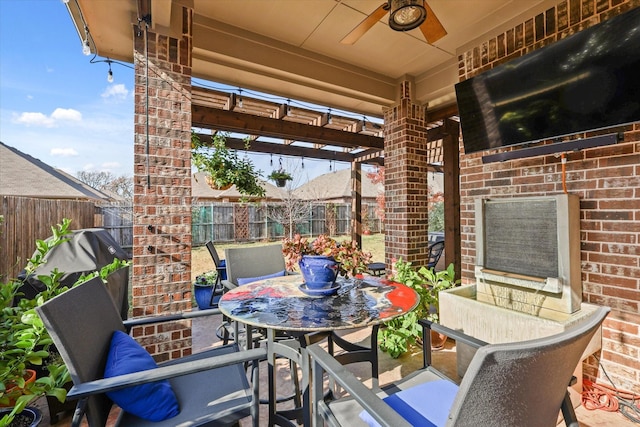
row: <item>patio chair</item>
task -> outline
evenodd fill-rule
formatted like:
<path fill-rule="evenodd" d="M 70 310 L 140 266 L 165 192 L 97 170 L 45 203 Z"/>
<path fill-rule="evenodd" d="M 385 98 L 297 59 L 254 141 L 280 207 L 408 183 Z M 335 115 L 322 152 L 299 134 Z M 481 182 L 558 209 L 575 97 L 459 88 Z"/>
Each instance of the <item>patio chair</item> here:
<path fill-rule="evenodd" d="M 267 276 L 282 276 L 288 274 L 286 270 L 284 257 L 281 243 L 272 245 L 232 248 L 225 249 L 226 267 L 227 280 L 222 282 L 226 288 L 231 289 L 240 285 L 263 279 Z"/>
<path fill-rule="evenodd" d="M 70 372 L 74 384 L 66 399 L 79 399 L 71 426 L 78 426 L 85 415 L 89 426 L 104 427 L 114 402 L 107 395 L 119 390 L 127 394 L 115 400 L 122 409 L 116 425 L 138 426 L 215 425 L 230 425 L 247 416 L 253 416 L 253 426 L 258 426 L 258 361 L 267 357 L 264 348 L 240 352 L 235 344 L 216 348 L 164 363 L 157 367 L 132 368 L 143 359 L 153 361 L 147 353 L 124 333 L 132 325 L 145 325 L 162 321 L 172 321 L 219 313 L 218 309 L 150 318 L 132 319 L 124 323 L 100 278 L 95 278 L 64 293 L 40 306 L 37 310 Z M 170 388 L 177 397 L 178 414 L 163 421 L 150 421 L 131 414 L 140 408 L 129 409 L 146 398 L 146 407 L 154 412 L 165 407 L 162 403 L 156 404 L 157 394 L 150 394 L 145 390 L 139 392 L 144 395 L 132 396 L 140 391 L 133 386 Z M 126 348 L 108 356 L 112 347 L 112 337 L 125 337 Z M 110 366 L 131 373 L 104 378 L 108 360 Z M 252 384 L 248 381 L 243 364 L 251 362 Z M 128 352 L 134 356 L 128 360 L 123 360 L 123 355 Z M 169 383 L 157 383 L 166 379 Z"/>
<path fill-rule="evenodd" d="M 424 368 L 383 390 L 371 391 L 318 345 L 307 347 L 313 376 L 312 411 L 316 425 L 322 425 L 323 419 L 331 426 L 347 425 L 351 427 L 377 425 L 397 427 L 415 425 L 438 426 L 555 426 L 561 410 L 567 427 L 578 425 L 567 389 L 572 380 L 572 375 L 591 339 L 597 331 L 610 309 L 600 306 L 589 318 L 565 331 L 549 337 L 520 342 L 500 344 L 487 344 L 454 330 L 422 320 L 424 345 Z M 456 385 L 430 365 L 430 328 L 478 349 L 460 384 Z M 325 373 L 348 393 L 350 397 L 326 403 L 323 398 L 323 377 Z"/>
<path fill-rule="evenodd" d="M 222 280 L 222 284 L 225 290 L 235 288 L 238 286 L 271 277 L 282 276 L 287 274 L 282 248 L 280 244 L 275 245 L 253 246 L 254 247 L 229 248 L 225 249 L 226 273 L 226 279 Z M 217 330 L 217 336 L 226 344 L 232 339 L 239 335 L 239 326 L 237 323 L 224 320 Z M 251 329 L 247 327 L 246 330 L 248 339 L 254 342 L 263 338 L 263 336 L 252 337 L 251 333 Z"/>
<path fill-rule="evenodd" d="M 441 256 L 444 250 L 445 245 L 444 241 L 438 241 L 434 243 L 431 243 L 428 247 L 429 252 L 428 257 L 428 262 L 426 266 L 428 268 L 434 268 L 436 267 Z"/>
<path fill-rule="evenodd" d="M 207 241 L 205 245 L 209 252 L 217 272 L 216 282 L 211 296 L 210 306 L 217 309 L 217 302 L 222 294 L 224 287 L 222 284 L 222 280 L 227 280 L 226 269 L 226 260 L 220 260 L 216 249 L 212 241 Z"/>

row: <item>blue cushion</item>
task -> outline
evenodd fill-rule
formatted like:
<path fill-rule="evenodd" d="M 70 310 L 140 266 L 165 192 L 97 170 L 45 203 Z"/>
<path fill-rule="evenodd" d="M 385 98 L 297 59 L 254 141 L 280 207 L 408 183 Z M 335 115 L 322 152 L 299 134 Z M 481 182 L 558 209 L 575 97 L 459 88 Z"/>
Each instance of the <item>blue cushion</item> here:
<path fill-rule="evenodd" d="M 144 419 L 152 421 L 159 421 L 176 416 L 180 411 L 177 399 L 168 381 L 164 380 L 156 382 L 134 386 L 119 390 L 106 393 L 109 398 L 125 411 Z M 152 369 L 158 367 L 149 353 L 131 337 L 122 331 L 115 331 L 112 337 L 104 374 L 105 378 Z"/>
<path fill-rule="evenodd" d="M 256 277 L 243 278 L 239 278 L 237 279 L 238 285 L 243 285 L 254 282 L 262 280 L 284 276 L 285 276 L 286 272 L 287 271 L 283 270 L 272 274 Z"/>
<path fill-rule="evenodd" d="M 458 390 L 458 386 L 450 381 L 444 380 L 436 380 L 423 383 L 391 395 L 387 397 L 383 400 L 404 418 L 413 426 L 438 427 L 445 425 L 453 402 Z M 370 427 L 381 427 L 367 411 L 361 411 L 360 416 Z"/>

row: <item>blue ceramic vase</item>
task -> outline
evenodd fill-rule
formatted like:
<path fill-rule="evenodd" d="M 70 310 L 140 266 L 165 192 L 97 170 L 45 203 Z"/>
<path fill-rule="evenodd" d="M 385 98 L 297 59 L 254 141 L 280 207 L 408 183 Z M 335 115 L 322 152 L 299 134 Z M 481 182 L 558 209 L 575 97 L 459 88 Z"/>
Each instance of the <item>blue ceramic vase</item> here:
<path fill-rule="evenodd" d="M 306 285 L 310 289 L 320 289 L 333 287 L 339 272 L 339 264 L 333 257 L 318 255 L 304 255 L 299 263 L 299 266 Z"/>

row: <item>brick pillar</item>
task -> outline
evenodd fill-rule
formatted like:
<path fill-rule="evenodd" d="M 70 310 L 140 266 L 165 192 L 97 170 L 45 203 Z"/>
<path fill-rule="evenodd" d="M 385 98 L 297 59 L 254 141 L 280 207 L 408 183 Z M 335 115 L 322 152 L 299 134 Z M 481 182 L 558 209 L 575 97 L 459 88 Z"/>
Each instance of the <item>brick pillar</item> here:
<path fill-rule="evenodd" d="M 135 101 L 133 269 L 132 282 L 132 304 L 134 317 L 189 310 L 191 306 L 191 86 L 192 9 L 183 8 L 182 36 L 178 39 L 134 27 Z M 137 328 L 132 333 L 159 362 L 191 354 L 191 322 L 185 321 L 162 325 Z"/>
<path fill-rule="evenodd" d="M 385 263 L 390 266 L 393 258 L 413 262 L 416 267 L 427 264 L 428 230 L 428 215 L 427 202 L 428 198 L 427 173 L 427 131 L 425 117 L 425 107 L 413 103 L 411 99 L 411 83 L 405 80 L 401 85 L 401 98 L 399 104 L 386 110 L 384 114 L 385 138 L 384 146 L 385 158 Z"/>

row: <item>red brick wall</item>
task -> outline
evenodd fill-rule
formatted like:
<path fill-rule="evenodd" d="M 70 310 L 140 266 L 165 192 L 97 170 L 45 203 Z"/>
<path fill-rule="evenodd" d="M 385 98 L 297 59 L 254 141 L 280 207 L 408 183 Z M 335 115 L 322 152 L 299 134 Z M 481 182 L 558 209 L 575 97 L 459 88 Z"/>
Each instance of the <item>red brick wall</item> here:
<path fill-rule="evenodd" d="M 135 104 L 134 179 L 134 226 L 133 247 L 132 304 L 134 317 L 189 310 L 191 306 L 191 144 L 191 10 L 184 9 L 183 36 L 179 39 L 149 32 L 145 50 L 145 35 L 143 30 L 135 39 Z M 191 322 L 176 322 L 167 325 L 138 328 L 132 334 L 160 361 L 191 354 Z"/>
<path fill-rule="evenodd" d="M 581 257 L 583 301 L 612 307 L 612 312 L 604 324 L 602 360 L 606 370 L 619 388 L 640 392 L 640 195 L 640 122 L 630 126 L 612 129 L 601 133 L 624 132 L 624 141 L 616 145 L 568 153 L 566 167 L 566 184 L 568 192 L 580 195 L 581 217 Z M 486 152 L 461 156 L 461 182 L 462 272 L 467 282 L 472 281 L 475 258 L 474 200 L 480 197 L 497 196 L 501 197 L 555 194 L 563 192 L 561 159 L 550 155 L 483 165 L 481 159 Z M 571 0 L 565 1 L 464 53 L 459 56 L 459 69 L 460 81 L 465 79 L 640 5 L 639 1 L 607 0 Z M 595 358 L 590 358 L 585 367 L 585 374 L 592 376 L 603 376 Z M 588 133 L 577 136 L 587 137 L 592 135 Z"/>
<path fill-rule="evenodd" d="M 427 131 L 425 117 L 425 107 L 413 103 L 410 96 L 411 92 L 410 82 L 403 82 L 401 88 L 401 99 L 398 105 L 385 111 L 384 115 L 385 131 L 385 254 L 385 263 L 390 266 L 394 258 L 412 262 L 416 265 L 425 265 L 428 261 L 427 251 L 428 243 L 428 211 L 426 202 L 428 198 L 427 164 Z"/>

